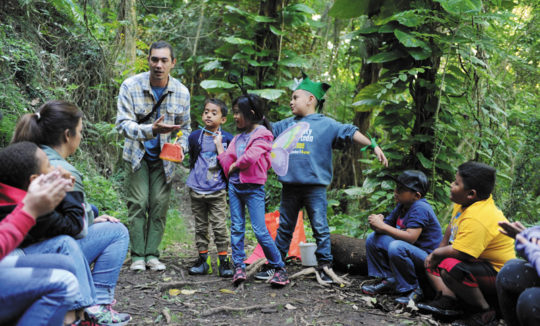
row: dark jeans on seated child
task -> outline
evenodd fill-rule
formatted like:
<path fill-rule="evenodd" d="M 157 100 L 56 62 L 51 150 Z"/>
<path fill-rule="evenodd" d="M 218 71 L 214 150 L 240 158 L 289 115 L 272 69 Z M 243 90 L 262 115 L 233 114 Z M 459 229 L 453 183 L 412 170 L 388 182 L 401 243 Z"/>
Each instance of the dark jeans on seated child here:
<path fill-rule="evenodd" d="M 416 271 L 423 271 L 424 261 L 428 253 L 420 248 L 401 240 L 397 240 L 388 235 L 374 233 L 370 234 L 366 240 L 366 254 L 368 262 L 368 275 L 371 276 L 386 279 L 390 281 L 395 281 L 395 290 L 399 293 L 405 293 L 420 287 L 418 279 L 423 277 L 423 272 L 419 273 Z"/>
<path fill-rule="evenodd" d="M 499 272 L 496 282 L 499 304 L 506 324 L 510 326 L 517 325 L 540 325 L 540 278 L 531 264 L 524 260 L 520 259 L 514 259 L 507 262 Z"/>

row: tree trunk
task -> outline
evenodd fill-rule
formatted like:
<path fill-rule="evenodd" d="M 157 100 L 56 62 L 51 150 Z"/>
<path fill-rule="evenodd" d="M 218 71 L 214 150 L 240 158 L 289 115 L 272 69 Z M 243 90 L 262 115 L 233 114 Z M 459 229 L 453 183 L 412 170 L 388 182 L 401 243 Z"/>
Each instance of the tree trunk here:
<path fill-rule="evenodd" d="M 276 62 L 278 58 L 280 46 L 280 38 L 271 32 L 267 24 L 260 24 L 261 28 L 256 31 L 255 40 L 257 51 L 270 50 L 270 54 L 267 56 L 259 58 L 256 60 Z M 267 0 L 260 2 L 259 15 L 278 19 L 278 12 L 284 7 L 283 0 Z M 268 75 L 275 72 L 277 65 L 267 67 L 249 67 L 250 71 L 249 70 L 250 75 L 253 71 L 256 71 L 255 75 L 257 76 L 256 84 L 257 88 L 263 88 L 262 84 Z"/>
<path fill-rule="evenodd" d="M 337 270 L 357 275 L 367 275 L 367 263 L 365 243 L 365 239 L 359 239 L 338 234 L 331 234 L 331 246 L 333 258 L 333 267 Z"/>
<path fill-rule="evenodd" d="M 124 51 L 125 55 L 124 68 L 125 70 L 129 70 L 129 75 L 133 75 L 136 62 L 136 34 L 137 28 L 136 9 L 136 5 L 135 0 L 123 0 L 122 6 L 122 10 L 124 15 L 123 19 L 129 22 L 124 28 Z"/>

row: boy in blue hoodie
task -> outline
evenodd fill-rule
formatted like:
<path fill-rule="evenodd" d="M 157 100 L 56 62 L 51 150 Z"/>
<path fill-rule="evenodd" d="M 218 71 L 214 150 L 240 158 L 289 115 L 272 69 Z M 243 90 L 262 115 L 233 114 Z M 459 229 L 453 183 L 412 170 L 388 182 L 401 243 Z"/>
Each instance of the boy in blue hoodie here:
<path fill-rule="evenodd" d="M 324 101 L 323 97 L 330 85 L 323 83 L 314 82 L 305 77 L 292 94 L 290 105 L 294 116 L 273 124 L 273 133 L 276 138 L 289 127 L 301 121 L 309 123 L 310 127 L 301 137 L 295 149 L 290 153 L 288 170 L 287 175 L 277 178 L 283 185 L 280 208 L 280 220 L 276 238 L 276 244 L 283 257 L 287 255 L 296 224 L 299 211 L 305 206 L 309 217 L 317 247 L 316 256 L 323 280 L 327 282 L 333 282 L 322 270 L 325 265 L 331 267 L 333 258 L 331 252 L 330 233 L 326 214 L 327 210 L 326 187 L 330 184 L 332 177 L 332 152 L 333 148 L 342 149 L 354 142 L 372 148 L 379 161 L 384 165 L 388 167 L 388 162 L 380 147 L 373 141 L 361 134 L 356 126 L 349 124 L 343 124 L 316 112 L 317 107 L 321 108 Z"/>

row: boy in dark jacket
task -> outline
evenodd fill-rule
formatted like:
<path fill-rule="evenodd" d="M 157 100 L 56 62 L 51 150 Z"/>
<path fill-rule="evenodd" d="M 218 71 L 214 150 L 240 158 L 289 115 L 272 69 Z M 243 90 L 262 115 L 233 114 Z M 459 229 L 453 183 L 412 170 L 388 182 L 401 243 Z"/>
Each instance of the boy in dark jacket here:
<path fill-rule="evenodd" d="M 199 257 L 195 264 L 188 270 L 190 275 L 204 275 L 212 272 L 210 258 L 208 254 L 209 234 L 208 228 L 210 224 L 214 233 L 214 240 L 217 248 L 219 273 L 220 277 L 231 277 L 233 274 L 227 254 L 229 243 L 229 236 L 226 223 L 227 215 L 227 194 L 226 187 L 227 183 L 221 167 L 218 162 L 216 146 L 213 137 L 220 133 L 222 137 L 223 148 L 227 148 L 232 139 L 232 134 L 221 130 L 221 125 L 226 122 L 228 110 L 224 102 L 217 99 L 206 99 L 202 118 L 205 127 L 191 133 L 188 139 L 191 171 L 185 184 L 190 188 L 191 206 L 195 221 L 195 239 Z"/>

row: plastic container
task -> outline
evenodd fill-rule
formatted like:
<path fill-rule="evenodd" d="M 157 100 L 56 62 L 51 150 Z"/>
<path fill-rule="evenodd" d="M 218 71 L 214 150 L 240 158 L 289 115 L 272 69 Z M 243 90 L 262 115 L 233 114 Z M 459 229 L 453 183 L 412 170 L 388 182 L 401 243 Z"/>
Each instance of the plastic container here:
<path fill-rule="evenodd" d="M 317 260 L 315 254 L 316 248 L 317 250 L 317 245 L 314 243 L 306 243 L 300 242 L 299 247 L 300 248 L 301 260 L 303 266 L 317 266 Z"/>
<path fill-rule="evenodd" d="M 159 158 L 165 160 L 171 161 L 177 163 L 181 162 L 181 146 L 177 144 L 165 143 L 160 154 Z"/>

